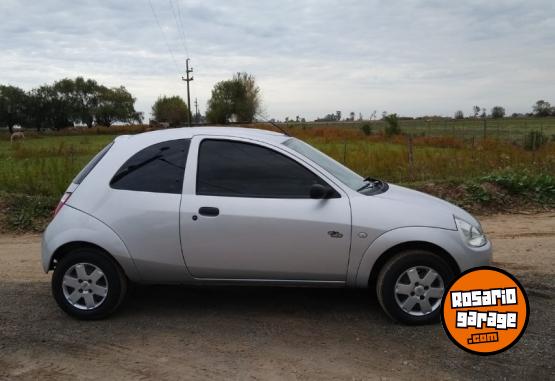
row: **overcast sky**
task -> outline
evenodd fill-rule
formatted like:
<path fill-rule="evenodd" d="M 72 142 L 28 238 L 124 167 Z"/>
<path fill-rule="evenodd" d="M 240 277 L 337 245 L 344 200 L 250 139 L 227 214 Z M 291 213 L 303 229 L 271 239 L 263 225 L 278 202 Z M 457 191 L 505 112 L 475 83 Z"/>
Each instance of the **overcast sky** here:
<path fill-rule="evenodd" d="M 468 115 L 475 104 L 491 109 L 495 104 L 504 106 L 508 113 L 531 111 L 531 105 L 540 98 L 555 103 L 555 1 L 513 1 L 509 0 L 459 1 L 369 1 L 281 0 L 277 1 L 151 0 L 161 26 L 160 30 L 148 0 L 88 1 L 22 0 L 0 0 L 0 83 L 16 85 L 28 89 L 66 77 L 85 76 L 111 86 L 124 85 L 137 99 L 137 109 L 149 116 L 152 104 L 160 94 L 186 96 L 185 83 L 180 80 L 188 51 L 194 70 L 192 98 L 197 98 L 203 114 L 213 85 L 240 70 L 255 75 L 262 92 L 264 109 L 267 116 L 281 119 L 298 115 L 310 119 L 340 110 L 346 115 L 351 111 L 368 116 L 374 110 L 414 116 L 428 114 L 451 115 L 460 108 Z"/>

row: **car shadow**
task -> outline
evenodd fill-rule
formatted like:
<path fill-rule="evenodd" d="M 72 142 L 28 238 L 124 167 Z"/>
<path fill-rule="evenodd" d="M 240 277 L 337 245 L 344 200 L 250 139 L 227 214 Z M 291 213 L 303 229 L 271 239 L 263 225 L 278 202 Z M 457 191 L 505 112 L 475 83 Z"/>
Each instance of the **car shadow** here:
<path fill-rule="evenodd" d="M 184 313 L 196 315 L 209 314 L 272 315 L 281 314 L 305 316 L 317 315 L 321 318 L 326 316 L 337 317 L 341 314 L 369 317 L 369 315 L 378 320 L 386 319 L 373 291 L 361 289 L 311 288 L 301 287 L 239 286 L 205 286 L 201 287 L 189 286 L 157 286 L 134 285 L 130 290 L 124 304 L 120 310 L 120 314 L 126 315 L 149 314 L 165 314 Z"/>

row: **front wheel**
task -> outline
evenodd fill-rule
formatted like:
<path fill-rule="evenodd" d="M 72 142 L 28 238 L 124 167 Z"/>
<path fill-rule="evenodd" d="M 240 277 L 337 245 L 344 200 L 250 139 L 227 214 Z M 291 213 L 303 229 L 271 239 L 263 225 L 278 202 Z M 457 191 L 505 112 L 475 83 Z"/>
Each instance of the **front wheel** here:
<path fill-rule="evenodd" d="M 52 291 L 55 299 L 60 308 L 70 315 L 79 319 L 90 320 L 104 318 L 113 312 L 122 302 L 127 289 L 127 280 L 118 265 L 102 251 L 92 248 L 80 248 L 68 253 L 57 265 L 52 276 Z"/>
<path fill-rule="evenodd" d="M 379 273 L 376 286 L 377 297 L 384 311 L 392 318 L 403 323 L 413 325 L 430 323 L 439 321 L 442 297 L 446 288 L 455 275 L 453 270 L 446 261 L 436 254 L 425 250 L 409 250 L 397 254 L 386 263 Z"/>

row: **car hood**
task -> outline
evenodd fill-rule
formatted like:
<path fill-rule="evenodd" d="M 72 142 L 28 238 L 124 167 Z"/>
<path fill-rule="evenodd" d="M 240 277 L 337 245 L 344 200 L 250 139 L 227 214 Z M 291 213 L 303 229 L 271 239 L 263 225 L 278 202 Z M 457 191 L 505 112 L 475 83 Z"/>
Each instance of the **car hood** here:
<path fill-rule="evenodd" d="M 475 218 L 463 209 L 448 202 L 427 194 L 400 186 L 389 184 L 389 189 L 383 193 L 371 196 L 362 195 L 351 198 L 351 204 L 353 215 L 353 225 L 377 228 L 383 231 L 402 227 L 415 226 L 422 226 L 457 230 L 453 216 L 459 217 L 473 224 L 480 224 Z"/>

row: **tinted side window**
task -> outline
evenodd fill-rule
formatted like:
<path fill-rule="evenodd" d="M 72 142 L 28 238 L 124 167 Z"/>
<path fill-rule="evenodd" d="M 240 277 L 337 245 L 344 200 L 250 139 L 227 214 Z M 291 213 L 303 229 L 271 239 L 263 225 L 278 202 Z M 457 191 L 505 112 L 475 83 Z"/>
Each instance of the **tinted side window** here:
<path fill-rule="evenodd" d="M 73 181 L 73 183 L 77 184 L 81 184 L 81 183 L 106 154 L 112 146 L 114 142 L 111 142 L 98 153 L 91 160 L 78 174 Z"/>
<path fill-rule="evenodd" d="M 309 198 L 310 187 L 316 183 L 327 185 L 324 181 L 298 163 L 275 151 L 261 146 L 245 143 L 220 140 L 206 140 L 201 143 L 199 154 L 199 159 L 197 175 L 197 195 L 210 195 L 244 197 L 287 198 Z"/>
<path fill-rule="evenodd" d="M 178 139 L 155 144 L 140 151 L 126 161 L 113 177 L 110 183 L 111 187 L 117 189 L 139 191 L 165 193 L 175 193 L 180 194 L 182 190 L 183 181 L 186 159 L 190 143 L 189 139 Z"/>

